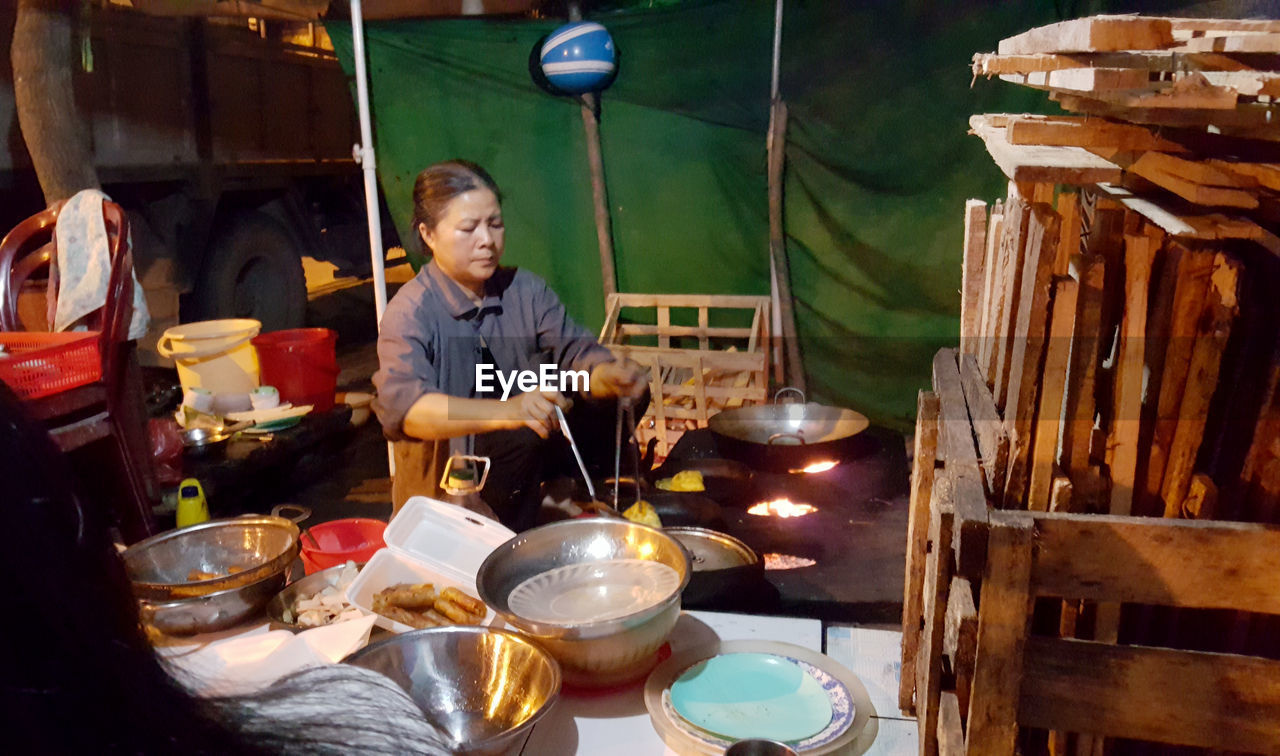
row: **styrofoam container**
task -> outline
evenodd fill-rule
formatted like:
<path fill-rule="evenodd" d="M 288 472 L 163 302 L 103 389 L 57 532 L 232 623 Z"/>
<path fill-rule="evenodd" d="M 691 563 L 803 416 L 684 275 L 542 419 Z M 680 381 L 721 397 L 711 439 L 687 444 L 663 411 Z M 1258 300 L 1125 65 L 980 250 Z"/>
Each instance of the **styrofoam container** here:
<path fill-rule="evenodd" d="M 439 590 L 451 586 L 477 597 L 476 575 L 486 556 L 516 534 L 499 523 L 458 506 L 419 496 L 410 498 L 384 531 L 385 548 L 378 550 L 347 588 L 346 596 L 349 603 L 375 616 L 377 625 L 397 634 L 415 629 L 377 614 L 372 609 L 374 595 L 387 587 L 403 583 L 431 583 Z M 490 608 L 482 625 L 498 628 L 505 623 Z"/>

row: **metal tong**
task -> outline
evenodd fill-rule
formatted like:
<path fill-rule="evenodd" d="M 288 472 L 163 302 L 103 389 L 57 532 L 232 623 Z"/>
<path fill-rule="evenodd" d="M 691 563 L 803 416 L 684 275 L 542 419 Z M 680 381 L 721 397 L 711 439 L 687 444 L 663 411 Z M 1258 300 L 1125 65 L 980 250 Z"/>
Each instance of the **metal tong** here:
<path fill-rule="evenodd" d="M 587 488 L 588 492 L 593 502 L 597 499 L 593 484 L 589 475 L 578 447 L 574 439 L 562 409 L 557 404 L 554 408 L 561 431 L 564 436 L 569 443 Z"/>
<path fill-rule="evenodd" d="M 628 399 L 620 398 L 617 403 L 617 416 L 615 434 L 615 460 L 613 484 L 613 505 L 615 510 L 620 510 L 620 459 L 624 443 L 623 439 L 624 417 L 628 431 L 627 438 L 630 442 L 635 424 L 633 402 Z M 635 502 L 639 503 L 641 499 L 640 483 L 641 479 L 641 464 L 638 445 L 633 447 L 634 476 L 633 485 L 635 493 Z"/>

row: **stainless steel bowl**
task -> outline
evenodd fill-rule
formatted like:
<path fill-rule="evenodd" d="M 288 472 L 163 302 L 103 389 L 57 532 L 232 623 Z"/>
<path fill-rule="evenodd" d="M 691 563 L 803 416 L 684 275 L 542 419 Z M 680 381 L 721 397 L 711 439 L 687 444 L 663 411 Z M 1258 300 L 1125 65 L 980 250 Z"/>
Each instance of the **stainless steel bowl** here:
<path fill-rule="evenodd" d="M 212 520 L 186 528 L 160 534 L 134 544 L 122 554 L 136 597 L 156 602 L 205 595 L 255 583 L 269 576 L 284 572 L 297 556 L 299 531 L 294 523 L 282 517 L 263 515 Z M 188 577 L 193 570 L 216 574 L 215 578 L 191 581 Z"/>
<path fill-rule="evenodd" d="M 590 518 L 554 523 L 523 532 L 493 551 L 480 567 L 476 581 L 480 598 L 508 622 L 551 652 L 562 666 L 566 680 L 576 686 L 607 686 L 630 682 L 647 673 L 654 662 L 654 655 L 678 620 L 681 594 L 689 581 L 691 571 L 688 553 L 675 539 L 659 530 L 620 519 Z M 530 577 L 568 565 L 617 559 L 647 559 L 660 562 L 676 570 L 680 581 L 671 594 L 656 604 L 631 615 L 568 626 L 535 622 L 511 612 L 508 601 L 510 592 Z"/>
<path fill-rule="evenodd" d="M 146 625 L 166 635 L 189 635 L 226 629 L 262 613 L 264 606 L 283 588 L 286 577 L 282 571 L 262 578 L 255 582 L 204 595 L 167 601 L 138 600 L 140 620 Z"/>
<path fill-rule="evenodd" d="M 540 648 L 514 633 L 486 628 L 455 626 L 407 632 L 371 645 L 349 656 L 345 662 L 385 674 L 403 688 L 433 724 L 450 738 L 449 752 L 474 756 L 504 753 L 516 745 L 557 700 L 561 685 L 561 671 L 553 658 Z"/>
<path fill-rule="evenodd" d="M 295 603 L 299 598 L 313 596 L 328 587 L 336 585 L 346 565 L 342 564 L 327 568 L 304 577 L 289 584 L 269 601 L 266 606 L 267 617 L 275 623 L 295 631 L 306 629 L 295 622 L 285 622 L 284 611 Z M 363 567 L 363 563 L 356 566 Z"/>

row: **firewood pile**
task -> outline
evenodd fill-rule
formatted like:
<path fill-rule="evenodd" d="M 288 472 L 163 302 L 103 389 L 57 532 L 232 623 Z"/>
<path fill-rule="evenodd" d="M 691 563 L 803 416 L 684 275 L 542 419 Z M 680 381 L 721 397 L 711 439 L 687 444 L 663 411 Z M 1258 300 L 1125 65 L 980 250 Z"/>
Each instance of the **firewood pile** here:
<path fill-rule="evenodd" d="M 977 114 L 969 124 L 1010 182 L 1008 196 L 992 205 L 970 199 L 965 209 L 960 342 L 935 356 L 933 392 L 921 392 L 914 464 L 904 609 L 904 660 L 900 706 L 919 715 L 922 754 L 962 742 L 976 655 L 977 613 L 987 561 L 987 520 L 992 509 L 1280 523 L 1280 104 L 1280 21 L 1097 16 L 1038 28 L 1002 41 L 997 52 L 974 55 L 974 74 L 1040 89 L 1072 115 Z M 1036 621 L 1062 637 L 1280 656 L 1280 626 L 1271 615 L 1165 610 L 1136 605 L 1060 600 L 1035 609 Z M 1022 752 L 1093 753 L 1103 749 L 1102 737 L 1045 732 L 1019 736 Z M 938 500 L 944 500 L 949 533 L 938 533 Z M 939 740 L 939 718 L 954 736 Z"/>

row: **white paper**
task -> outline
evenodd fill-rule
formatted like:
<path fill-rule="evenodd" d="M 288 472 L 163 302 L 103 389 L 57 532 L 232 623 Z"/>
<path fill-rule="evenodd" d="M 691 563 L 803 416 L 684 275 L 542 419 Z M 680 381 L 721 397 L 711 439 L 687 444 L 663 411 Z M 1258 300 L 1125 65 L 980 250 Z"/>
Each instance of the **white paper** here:
<path fill-rule="evenodd" d="M 285 675 L 311 667 L 338 662 L 367 643 L 375 619 L 370 615 L 294 634 L 288 630 L 267 631 L 267 626 L 261 626 L 232 637 L 199 646 L 173 646 L 157 650 L 167 660 L 172 672 L 196 692 L 203 695 L 234 695 L 254 692 L 271 684 Z"/>

